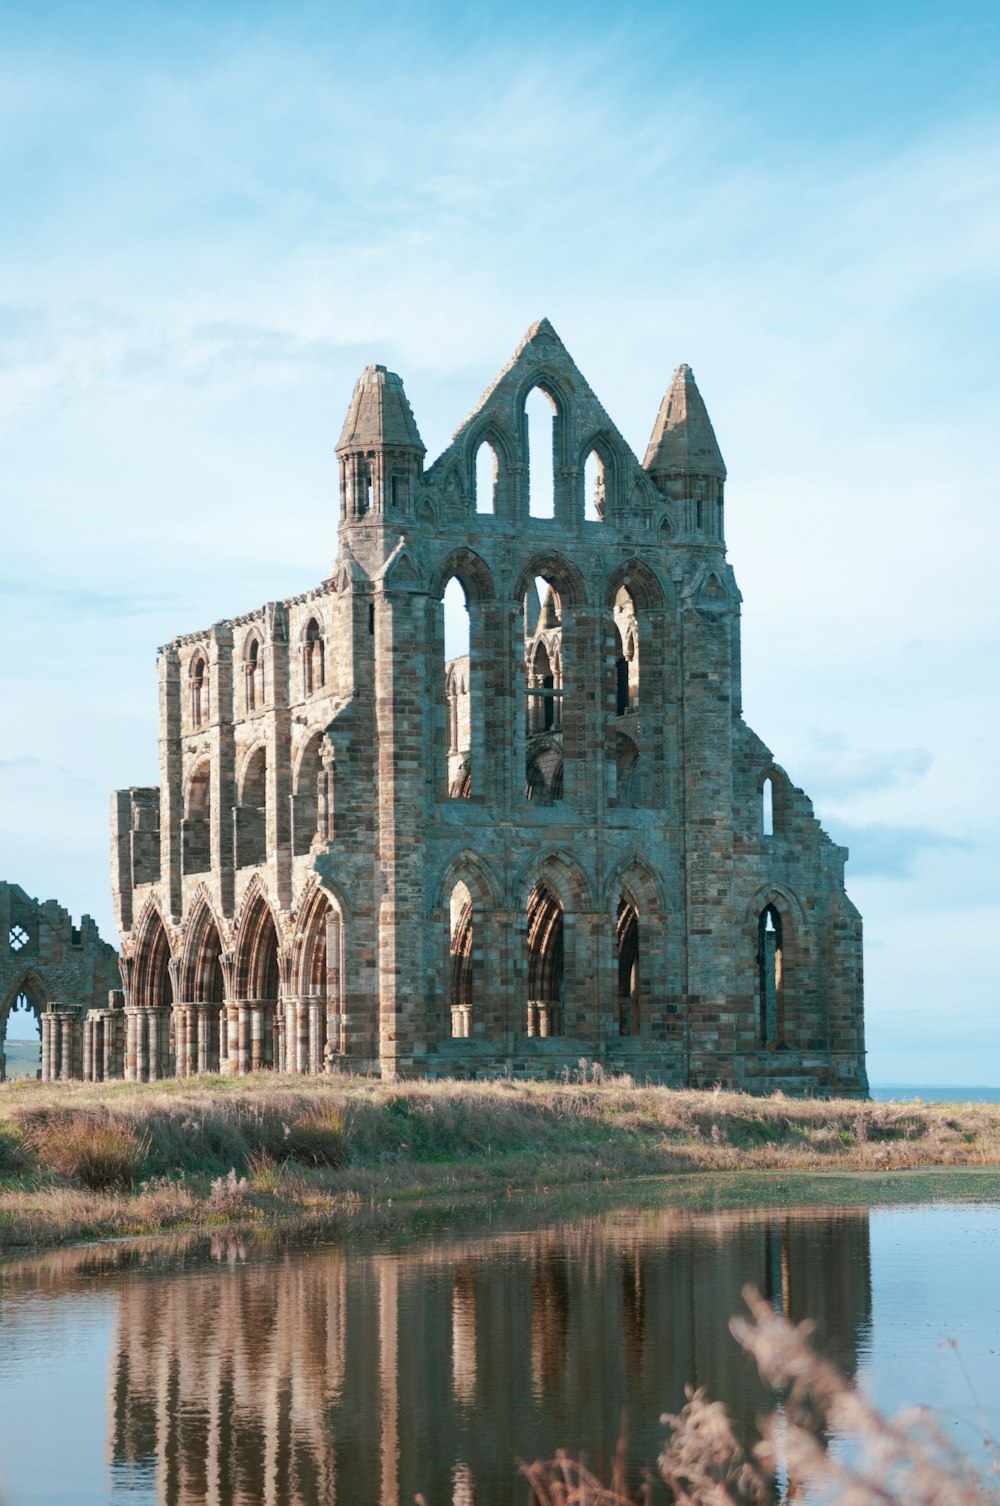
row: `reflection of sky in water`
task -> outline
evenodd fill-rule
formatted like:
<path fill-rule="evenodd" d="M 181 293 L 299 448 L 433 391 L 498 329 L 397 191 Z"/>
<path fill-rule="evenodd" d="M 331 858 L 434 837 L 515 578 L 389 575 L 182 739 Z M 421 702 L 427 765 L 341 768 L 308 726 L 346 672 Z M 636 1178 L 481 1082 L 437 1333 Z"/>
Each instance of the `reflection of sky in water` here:
<path fill-rule="evenodd" d="M 8 1422 L 0 1458 L 0 1506 L 197 1504 L 213 1494 L 193 1484 L 205 1429 L 221 1421 L 241 1435 L 238 1468 L 219 1500 L 288 1502 L 329 1497 L 260 1489 L 276 1468 L 264 1426 L 287 1414 L 289 1447 L 305 1458 L 318 1439 L 335 1437 L 337 1500 L 412 1500 L 414 1460 L 433 1506 L 476 1506 L 524 1499 L 512 1460 L 554 1445 L 602 1447 L 602 1428 L 613 1439 L 620 1393 L 636 1408 L 631 1433 L 649 1464 L 659 1439 L 658 1414 L 681 1399 L 665 1393 L 686 1377 L 720 1389 L 742 1385 L 724 1323 L 743 1279 L 771 1285 L 776 1298 L 823 1307 L 837 1348 L 856 1355 L 863 1380 L 880 1406 L 891 1411 L 919 1401 L 947 1412 L 955 1439 L 971 1449 L 979 1443 L 972 1400 L 955 1355 L 939 1341 L 954 1337 L 992 1427 L 1000 1433 L 1000 1282 L 996 1270 L 1000 1207 L 953 1206 L 875 1211 L 868 1226 L 861 1211 L 834 1218 L 614 1214 L 567 1228 L 564 1249 L 555 1231 L 413 1241 L 403 1248 L 273 1255 L 234 1265 L 197 1257 L 159 1269 L 152 1258 L 103 1273 L 53 1263 L 0 1272 L 0 1405 Z M 166 1397 L 173 1396 L 187 1470 L 162 1458 Z M 212 1343 L 212 1325 L 233 1332 L 233 1345 Z M 747 1393 L 742 1403 L 752 1417 L 758 1399 Z M 872 1312 L 867 1302 L 869 1247 L 872 1276 Z"/>
<path fill-rule="evenodd" d="M 862 1355 L 861 1378 L 878 1405 L 895 1410 L 916 1404 L 932 1405 L 944 1415 L 949 1434 L 963 1449 L 977 1448 L 981 1437 L 976 1405 L 983 1411 L 993 1436 L 1000 1438 L 1000 1208 L 956 1205 L 947 1207 L 872 1210 L 870 1225 L 873 1284 L 873 1321 L 869 1355 Z M 941 1344 L 948 1339 L 957 1341 L 959 1354 Z"/>
<path fill-rule="evenodd" d="M 4 1300 L 0 1325 L 0 1406 L 4 1420 L 4 1443 L 0 1451 L 0 1503 L 4 1506 L 69 1506 L 101 1506 L 108 1501 L 106 1408 L 108 1376 L 117 1304 L 113 1287 L 100 1294 L 62 1294 L 19 1296 L 15 1306 Z"/>

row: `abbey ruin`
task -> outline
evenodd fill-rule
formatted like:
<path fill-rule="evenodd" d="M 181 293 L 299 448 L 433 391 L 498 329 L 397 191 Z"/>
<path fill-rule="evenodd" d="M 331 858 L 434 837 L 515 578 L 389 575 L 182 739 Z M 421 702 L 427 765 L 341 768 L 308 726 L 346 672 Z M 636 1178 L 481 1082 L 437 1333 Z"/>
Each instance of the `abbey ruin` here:
<path fill-rule="evenodd" d="M 340 438 L 339 553 L 328 576 L 311 591 L 170 641 L 159 653 L 160 787 L 119 790 L 112 807 L 113 890 L 121 935 L 124 1008 L 89 1011 L 81 1021 L 83 1075 L 143 1079 L 208 1072 L 361 1070 L 391 1076 L 559 1075 L 585 1061 L 670 1084 L 864 1095 L 861 919 L 844 892 L 845 857 L 740 713 L 740 598 L 724 544 L 725 467 L 691 369 L 676 369 L 640 464 L 547 321 L 535 324 L 446 451 L 430 466 L 399 376 L 372 365 L 358 379 Z M 461 586 L 468 620 L 468 649 L 446 658 L 444 600 L 451 581 Z"/>

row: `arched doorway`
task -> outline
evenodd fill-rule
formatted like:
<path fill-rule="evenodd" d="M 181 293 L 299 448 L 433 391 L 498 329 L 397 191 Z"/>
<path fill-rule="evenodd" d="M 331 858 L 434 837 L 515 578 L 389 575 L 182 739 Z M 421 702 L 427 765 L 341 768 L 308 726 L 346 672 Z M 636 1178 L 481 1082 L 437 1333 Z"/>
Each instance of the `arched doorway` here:
<path fill-rule="evenodd" d="M 340 911 L 325 892 L 317 888 L 305 905 L 299 925 L 292 970 L 292 991 L 277 1008 L 275 1036 L 275 1061 L 279 1070 L 302 1075 L 317 1075 L 324 1072 L 329 1059 L 344 1052 L 344 1008 L 342 996 L 342 919 Z"/>
<path fill-rule="evenodd" d="M 562 903 L 552 888 L 543 880 L 536 884 L 529 897 L 527 911 L 528 977 L 528 1004 L 527 1035 L 554 1036 L 562 1033 L 562 1015 L 564 960 L 564 931 Z"/>
<path fill-rule="evenodd" d="M 177 1071 L 179 1076 L 218 1071 L 225 1051 L 225 1032 L 220 1028 L 225 992 L 220 934 L 207 904 L 203 902 L 190 923 L 181 968 L 181 1000 L 177 1006 Z"/>
<path fill-rule="evenodd" d="M 170 980 L 170 947 L 162 919 L 156 909 L 151 909 L 142 925 L 134 954 L 132 974 L 132 1007 L 127 1018 L 126 1071 L 130 1080 L 147 1081 L 170 1075 L 170 1029 L 173 992 Z"/>
<path fill-rule="evenodd" d="M 27 980 L 23 980 L 9 998 L 0 1021 L 2 1028 L 2 1042 L 0 1060 L 0 1081 L 9 1081 L 21 1078 L 37 1079 L 41 1077 L 41 1021 L 42 1005 L 35 999 L 35 991 Z"/>
<path fill-rule="evenodd" d="M 228 1058 L 230 1071 L 240 1073 L 272 1067 L 274 1063 L 274 1023 L 279 994 L 278 936 L 271 911 L 262 894 L 258 892 L 250 903 L 241 923 L 236 949 L 236 999 L 231 1007 L 228 1024 Z"/>

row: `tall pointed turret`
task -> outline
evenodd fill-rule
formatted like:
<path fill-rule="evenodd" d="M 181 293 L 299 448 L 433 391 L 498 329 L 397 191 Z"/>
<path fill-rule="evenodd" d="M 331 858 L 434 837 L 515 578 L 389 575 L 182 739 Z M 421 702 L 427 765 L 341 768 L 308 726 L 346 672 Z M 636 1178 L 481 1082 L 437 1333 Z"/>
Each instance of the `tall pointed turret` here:
<path fill-rule="evenodd" d="M 420 477 L 425 450 L 400 377 L 380 365 L 367 366 L 356 383 L 337 448 L 341 464 L 341 520 L 352 522 L 369 514 L 407 513 L 413 482 Z"/>
<path fill-rule="evenodd" d="M 662 402 L 650 439 L 643 465 L 664 496 L 686 510 L 687 515 L 679 520 L 683 530 L 722 539 L 722 501 L 726 469 L 706 407 L 689 366 L 682 363 L 676 370 Z"/>

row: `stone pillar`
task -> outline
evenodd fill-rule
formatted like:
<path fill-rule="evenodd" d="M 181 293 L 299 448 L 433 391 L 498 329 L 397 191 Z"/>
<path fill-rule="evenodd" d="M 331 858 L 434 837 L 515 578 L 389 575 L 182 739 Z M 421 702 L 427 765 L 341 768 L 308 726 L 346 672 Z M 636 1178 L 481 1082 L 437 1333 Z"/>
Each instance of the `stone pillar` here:
<path fill-rule="evenodd" d="M 295 1031 L 295 1071 L 302 1076 L 309 1073 L 309 1041 L 308 1006 L 305 1000 L 299 999 L 295 1003 L 296 1026 Z"/>
<path fill-rule="evenodd" d="M 309 1027 L 309 1075 L 318 1075 L 322 1068 L 323 1056 L 323 1045 L 321 1003 L 319 999 L 310 999 L 308 1003 Z"/>
<path fill-rule="evenodd" d="M 94 1054 L 93 1050 L 94 1032 L 94 1020 L 88 1015 L 83 1022 L 83 1048 L 82 1069 L 83 1081 L 93 1081 L 93 1068 Z"/>
<path fill-rule="evenodd" d="M 250 1004 L 246 1001 L 238 1001 L 238 1015 L 237 1046 L 234 1070 L 241 1075 L 245 1074 L 250 1070 L 251 1050 L 251 1035 Z"/>
<path fill-rule="evenodd" d="M 42 1081 L 50 1081 L 50 1034 L 49 1015 L 44 1011 L 41 1015 L 41 1071 Z"/>
<path fill-rule="evenodd" d="M 234 1001 L 229 1001 L 225 1007 L 224 1016 L 224 1024 L 226 1036 L 226 1072 L 234 1076 L 239 1070 L 239 1005 Z"/>
<path fill-rule="evenodd" d="M 134 1081 L 143 1082 L 148 1080 L 148 1028 L 147 1023 L 148 1013 L 145 1008 L 140 1007 L 135 1013 L 133 1018 L 135 1035 L 134 1052 L 134 1067 L 132 1076 Z"/>
<path fill-rule="evenodd" d="M 197 1055 L 196 1059 L 197 1065 L 196 1069 L 199 1074 L 206 1074 L 210 1069 L 209 1065 L 210 1055 L 210 1020 L 208 1007 L 204 1004 L 199 1004 L 196 1008 L 196 1030 L 197 1034 L 196 1047 Z"/>
<path fill-rule="evenodd" d="M 283 1001 L 275 1009 L 273 1042 L 275 1071 L 285 1072 L 285 1023 L 286 1005 Z"/>
<path fill-rule="evenodd" d="M 259 1001 L 255 1001 L 249 1006 L 250 1020 L 250 1057 L 249 1066 L 251 1071 L 259 1071 L 264 1064 L 264 1019 L 265 1005 Z"/>

